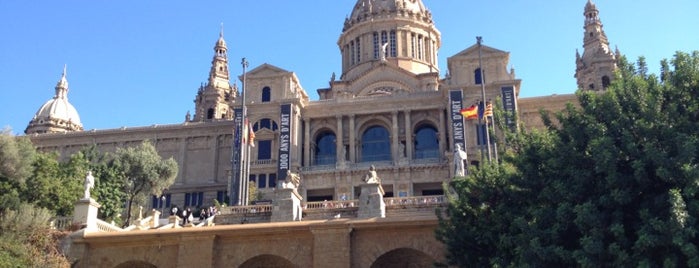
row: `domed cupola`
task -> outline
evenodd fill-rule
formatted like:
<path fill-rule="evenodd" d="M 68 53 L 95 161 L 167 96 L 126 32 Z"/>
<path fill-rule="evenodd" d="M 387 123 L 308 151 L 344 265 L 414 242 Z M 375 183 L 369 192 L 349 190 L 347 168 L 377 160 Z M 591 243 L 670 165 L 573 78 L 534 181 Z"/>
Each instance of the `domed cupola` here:
<path fill-rule="evenodd" d="M 59 132 L 82 131 L 83 127 L 76 109 L 69 102 L 67 97 L 68 89 L 68 83 L 66 79 L 66 69 L 64 65 L 63 73 L 55 88 L 55 96 L 44 104 L 36 113 L 25 130 L 26 134 L 54 133 Z"/>
<path fill-rule="evenodd" d="M 382 62 L 394 64 L 407 71 L 417 74 L 438 72 L 437 52 L 441 44 L 441 35 L 434 25 L 430 11 L 425 7 L 421 0 L 357 0 L 350 16 L 346 18 L 341 36 L 337 42 L 342 54 L 343 70 L 341 80 L 352 80 L 377 64 Z"/>

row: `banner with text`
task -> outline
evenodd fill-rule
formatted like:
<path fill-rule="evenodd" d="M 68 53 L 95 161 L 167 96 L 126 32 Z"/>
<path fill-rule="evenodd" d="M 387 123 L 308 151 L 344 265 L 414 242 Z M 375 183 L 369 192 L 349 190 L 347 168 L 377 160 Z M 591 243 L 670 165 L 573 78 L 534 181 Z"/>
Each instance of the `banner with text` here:
<path fill-rule="evenodd" d="M 515 115 L 517 110 L 516 103 L 514 86 L 501 86 L 503 104 L 503 108 L 505 113 L 504 117 L 506 125 L 512 130 L 516 129 Z"/>
<path fill-rule="evenodd" d="M 462 149 L 466 150 L 466 140 L 464 134 L 465 131 L 464 126 L 464 121 L 460 111 L 462 108 L 462 102 L 463 98 L 461 90 L 451 90 L 449 97 L 449 110 L 451 118 L 451 123 L 453 134 L 452 139 L 452 143 L 455 150 L 457 143 L 461 145 Z"/>
<path fill-rule="evenodd" d="M 277 179 L 281 181 L 285 180 L 287 173 L 290 169 L 291 163 L 291 157 L 290 153 L 291 145 L 291 130 L 293 126 L 293 112 L 291 104 L 284 104 L 281 106 L 280 129 L 280 138 L 279 143 L 278 164 Z"/>
<path fill-rule="evenodd" d="M 237 203 L 241 197 L 240 193 L 241 183 L 244 179 L 241 179 L 241 166 L 240 162 L 241 148 L 240 144 L 241 144 L 242 114 L 242 108 L 236 108 L 234 111 L 234 126 L 232 139 L 231 144 L 231 176 L 229 180 L 228 187 L 229 199 L 228 203 L 234 205 L 241 205 Z"/>

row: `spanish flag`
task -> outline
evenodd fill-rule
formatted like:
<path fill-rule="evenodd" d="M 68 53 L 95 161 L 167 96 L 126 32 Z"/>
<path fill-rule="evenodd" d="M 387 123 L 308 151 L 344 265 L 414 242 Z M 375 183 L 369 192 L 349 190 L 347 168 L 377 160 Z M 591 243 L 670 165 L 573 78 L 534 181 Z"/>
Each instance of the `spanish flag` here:
<path fill-rule="evenodd" d="M 467 120 L 473 120 L 478 119 L 478 107 L 475 105 L 473 105 L 467 108 L 464 108 L 460 110 L 461 115 Z"/>
<path fill-rule="evenodd" d="M 251 147 L 255 147 L 255 142 L 254 144 L 255 137 L 255 133 L 251 125 L 249 123 L 248 125 L 248 142 Z"/>

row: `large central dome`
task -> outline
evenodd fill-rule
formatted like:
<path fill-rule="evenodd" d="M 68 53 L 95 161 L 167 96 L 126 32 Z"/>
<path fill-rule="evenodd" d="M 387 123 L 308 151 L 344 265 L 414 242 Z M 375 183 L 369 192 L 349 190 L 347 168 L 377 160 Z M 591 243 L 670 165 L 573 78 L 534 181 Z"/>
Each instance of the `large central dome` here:
<path fill-rule="evenodd" d="M 25 134 L 55 133 L 60 132 L 79 131 L 83 130 L 83 128 L 77 111 L 74 107 L 68 100 L 67 96 L 68 90 L 68 83 L 66 77 L 65 66 L 63 73 L 55 88 L 55 96 L 44 104 L 36 113 L 25 130 Z"/>
<path fill-rule="evenodd" d="M 431 22 L 431 14 L 425 7 L 421 0 L 358 0 L 353 9 L 351 14 L 347 19 L 344 30 L 357 23 L 372 19 L 393 17 L 391 15 L 396 15 L 406 17 L 412 17 Z"/>
<path fill-rule="evenodd" d="M 342 55 L 342 73 L 341 80 L 348 81 L 354 80 L 371 69 L 383 63 L 389 64 L 416 75 L 431 73 L 438 73 L 437 53 L 441 43 L 440 33 L 436 28 L 432 19 L 432 15 L 421 0 L 358 0 L 353 8 L 350 16 L 345 19 L 343 30 L 338 42 Z"/>

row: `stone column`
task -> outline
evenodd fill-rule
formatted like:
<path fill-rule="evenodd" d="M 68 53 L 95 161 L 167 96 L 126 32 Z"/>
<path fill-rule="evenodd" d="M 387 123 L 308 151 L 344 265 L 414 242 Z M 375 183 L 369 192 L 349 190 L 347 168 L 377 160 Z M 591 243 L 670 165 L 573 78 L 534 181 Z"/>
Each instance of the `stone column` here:
<path fill-rule="evenodd" d="M 356 158 L 355 157 L 356 153 L 355 149 L 356 145 L 356 139 L 355 135 L 356 131 L 355 126 L 355 115 L 351 114 L 353 115 L 349 115 L 349 162 L 355 162 Z"/>
<path fill-rule="evenodd" d="M 302 217 L 302 212 L 301 203 L 302 197 L 298 193 L 296 189 L 285 188 L 281 188 L 276 190 L 275 194 L 275 198 L 272 209 L 271 222 L 280 222 L 297 221 L 301 221 Z"/>
<path fill-rule="evenodd" d="M 304 129 L 304 149 L 303 147 L 304 153 L 304 166 L 307 167 L 311 166 L 310 161 L 310 143 L 311 145 L 310 136 L 310 118 L 305 118 L 304 121 L 305 126 Z"/>
<path fill-rule="evenodd" d="M 336 119 L 337 123 L 336 144 L 336 167 L 339 168 L 344 168 L 344 161 L 343 146 L 344 148 L 343 141 L 343 137 L 342 116 L 337 114 Z"/>
<path fill-rule="evenodd" d="M 391 144 L 391 149 L 393 161 L 396 165 L 400 160 L 400 157 L 398 153 L 399 147 L 399 137 L 398 120 L 397 116 L 398 112 L 393 110 L 392 115 L 392 126 L 391 135 L 392 139 Z"/>
<path fill-rule="evenodd" d="M 362 219 L 365 218 L 385 218 L 385 203 L 383 199 L 384 191 L 380 184 L 362 184 L 361 187 L 361 192 L 359 198 L 358 218 Z"/>
<path fill-rule="evenodd" d="M 405 135 L 406 139 L 405 140 L 406 158 L 408 159 L 412 159 L 413 157 L 414 145 L 413 138 L 413 134 L 411 118 L 411 110 L 405 110 L 404 112 L 405 126 Z"/>
<path fill-rule="evenodd" d="M 438 110 L 437 110 L 439 114 L 439 124 L 438 128 L 439 136 L 439 145 L 440 155 L 444 152 L 446 151 L 446 131 L 445 126 L 446 122 L 445 117 L 445 111 L 440 109 Z M 441 159 L 444 156 L 440 156 Z"/>
<path fill-rule="evenodd" d="M 81 199 L 76 202 L 74 208 L 73 219 L 73 223 L 85 228 L 85 232 L 93 232 L 98 230 L 97 225 L 97 216 L 100 205 L 94 199 L 90 198 L 88 199 Z"/>

